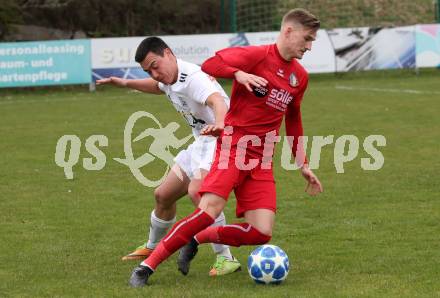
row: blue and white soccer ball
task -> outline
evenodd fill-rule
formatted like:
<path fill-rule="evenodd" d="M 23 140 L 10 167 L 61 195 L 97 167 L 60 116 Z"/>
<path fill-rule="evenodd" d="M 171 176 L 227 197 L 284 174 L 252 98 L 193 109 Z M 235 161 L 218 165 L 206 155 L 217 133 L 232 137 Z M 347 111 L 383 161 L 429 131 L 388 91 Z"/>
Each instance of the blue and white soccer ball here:
<path fill-rule="evenodd" d="M 253 251 L 248 258 L 248 270 L 249 274 L 253 280 L 257 283 L 268 284 L 278 284 L 285 280 L 288 274 L 289 270 L 289 262 L 287 254 L 283 250 L 277 246 L 273 245 L 262 245 Z"/>

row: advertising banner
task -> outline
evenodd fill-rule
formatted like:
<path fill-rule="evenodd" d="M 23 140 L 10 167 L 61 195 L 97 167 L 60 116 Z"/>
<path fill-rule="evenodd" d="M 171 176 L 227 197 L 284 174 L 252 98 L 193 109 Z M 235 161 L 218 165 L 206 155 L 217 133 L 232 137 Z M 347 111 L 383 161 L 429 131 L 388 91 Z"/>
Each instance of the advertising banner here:
<path fill-rule="evenodd" d="M 132 37 L 128 38 L 103 38 L 91 40 L 92 52 L 92 59 L 93 79 L 95 80 L 103 77 L 114 76 L 129 78 L 141 78 L 149 76 L 139 67 L 139 65 L 134 58 L 137 47 L 145 37 Z M 202 35 L 160 36 L 171 48 L 177 57 L 189 62 L 200 64 L 215 53 L 219 49 L 224 48 L 229 46 L 229 39 L 233 37 L 233 34 L 206 34 Z"/>
<path fill-rule="evenodd" d="M 416 26 L 416 67 L 440 67 L 440 24 L 432 24 L 430 25 L 420 25 Z"/>
<path fill-rule="evenodd" d="M 88 83 L 104 77 L 114 76 L 128 78 L 143 78 L 148 76 L 133 59 L 138 45 L 146 37 L 129 37 L 127 38 L 102 38 L 86 40 L 70 40 L 8 43 L 0 43 L 0 87 L 60 85 Z M 306 53 L 303 59 L 299 60 L 309 73 L 343 72 L 362 70 L 425 67 L 440 67 L 440 24 L 435 24 L 392 28 L 346 28 L 327 30 L 319 30 L 311 51 Z M 279 33 L 279 31 L 267 32 L 214 34 L 161 36 L 179 58 L 200 65 L 217 51 L 227 47 L 270 44 L 275 43 Z"/>
<path fill-rule="evenodd" d="M 227 47 L 270 44 L 275 42 L 279 32 L 276 31 L 272 32 L 242 33 L 215 34 L 164 36 L 160 36 L 171 48 L 177 57 L 186 61 L 200 65 L 217 51 Z M 134 58 L 137 47 L 145 37 L 132 37 L 128 38 L 100 38 L 91 40 L 93 79 L 95 80 L 103 77 L 114 76 L 128 78 L 143 78 L 148 76 L 138 65 Z M 319 30 L 311 52 L 307 53 L 301 62 L 309 72 L 333 72 L 335 69 L 335 62 L 334 55 L 329 38 L 325 30 Z"/>
<path fill-rule="evenodd" d="M 341 72 L 361 70 L 386 69 L 407 68 L 415 68 L 415 55 L 416 43 L 414 30 L 414 26 L 407 27 L 387 28 L 370 28 L 366 27 L 360 28 L 348 28 L 327 30 L 328 34 L 333 45 L 336 56 L 336 71 Z"/>
<path fill-rule="evenodd" d="M 91 43 L 92 47 L 92 69 L 116 68 L 139 67 L 134 59 L 135 53 L 138 46 L 145 37 L 130 37 L 128 38 L 106 38 L 92 39 Z M 215 53 L 219 49 L 224 48 L 229 46 L 228 37 L 232 37 L 232 34 L 208 34 L 204 35 L 190 35 L 168 36 L 160 36 L 171 48 L 177 57 L 189 62 L 200 64 Z"/>
<path fill-rule="evenodd" d="M 11 43 L 0 43 L 0 87 L 40 86 L 90 83 L 91 79 L 90 40 L 61 40 L 59 41 L 25 42 Z"/>

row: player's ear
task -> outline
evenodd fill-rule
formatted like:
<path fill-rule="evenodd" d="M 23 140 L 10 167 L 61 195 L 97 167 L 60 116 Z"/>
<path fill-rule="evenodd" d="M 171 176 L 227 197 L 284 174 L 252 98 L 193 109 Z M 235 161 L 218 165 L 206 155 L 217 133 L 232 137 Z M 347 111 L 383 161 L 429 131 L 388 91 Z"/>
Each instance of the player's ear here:
<path fill-rule="evenodd" d="M 170 48 L 165 48 L 164 51 L 164 55 L 168 56 L 169 58 L 169 56 L 173 56 L 173 54 Z"/>
<path fill-rule="evenodd" d="M 286 24 L 283 31 L 284 37 L 287 38 L 292 34 L 293 30 L 293 29 L 292 25 L 288 24 Z"/>

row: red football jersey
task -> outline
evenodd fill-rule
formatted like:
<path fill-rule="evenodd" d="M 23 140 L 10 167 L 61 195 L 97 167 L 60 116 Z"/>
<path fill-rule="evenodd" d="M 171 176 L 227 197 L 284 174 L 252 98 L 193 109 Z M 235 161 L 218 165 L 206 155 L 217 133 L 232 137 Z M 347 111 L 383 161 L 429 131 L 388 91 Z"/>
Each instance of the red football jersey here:
<path fill-rule="evenodd" d="M 304 68 L 294 59 L 290 62 L 283 59 L 278 50 L 276 44 L 270 45 L 228 48 L 217 52 L 215 56 L 207 60 L 202 66 L 203 71 L 215 77 L 234 78 L 234 73 L 239 70 L 265 78 L 269 83 L 264 87 L 254 88 L 253 92 L 249 92 L 244 85 L 234 81 L 231 96 L 230 108 L 225 119 L 225 125 L 232 125 L 234 129 L 238 128 L 244 133 L 263 137 L 266 133 L 275 130 L 278 135 L 283 116 L 286 116 L 286 131 L 288 136 L 294 136 L 294 148 L 296 148 L 298 137 L 303 135 L 300 107 L 301 102 L 308 83 L 308 75 Z"/>

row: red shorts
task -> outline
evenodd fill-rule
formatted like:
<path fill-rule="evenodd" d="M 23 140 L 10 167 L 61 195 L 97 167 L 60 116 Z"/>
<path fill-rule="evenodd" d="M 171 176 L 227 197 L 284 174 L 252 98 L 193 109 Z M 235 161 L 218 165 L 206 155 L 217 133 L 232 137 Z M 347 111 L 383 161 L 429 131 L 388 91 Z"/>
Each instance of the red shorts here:
<path fill-rule="evenodd" d="M 276 191 L 272 168 L 268 169 L 263 169 L 260 167 L 261 163 L 255 168 L 248 170 L 244 170 L 239 168 L 236 163 L 237 149 L 237 145 L 232 145 L 230 151 L 229 158 L 225 159 L 220 163 L 220 153 L 221 143 L 219 138 L 216 149 L 215 158 L 210 171 L 205 178 L 199 191 L 200 195 L 204 193 L 213 193 L 227 200 L 231 191 L 234 190 L 237 201 L 236 212 L 237 217 L 243 217 L 246 211 L 258 209 L 268 209 L 276 212 Z M 256 157 L 254 154 L 246 155 L 246 165 L 250 159 Z"/>

